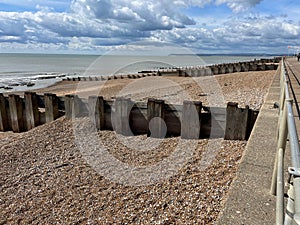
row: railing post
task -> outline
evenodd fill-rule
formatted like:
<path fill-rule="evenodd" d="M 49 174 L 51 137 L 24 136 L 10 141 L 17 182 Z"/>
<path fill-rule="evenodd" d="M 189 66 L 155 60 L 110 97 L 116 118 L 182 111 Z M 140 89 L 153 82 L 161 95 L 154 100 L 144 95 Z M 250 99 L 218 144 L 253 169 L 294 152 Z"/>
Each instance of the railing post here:
<path fill-rule="evenodd" d="M 277 181 L 276 196 L 277 194 L 276 201 L 276 225 L 283 225 L 284 219 L 284 173 L 283 169 L 284 165 L 284 149 L 280 148 L 279 147 L 278 154 L 277 173 Z"/>
<path fill-rule="evenodd" d="M 278 141 L 277 146 L 276 156 L 274 166 L 273 172 L 271 185 L 271 189 L 270 191 L 272 195 L 276 195 L 277 178 L 278 154 L 279 149 L 283 149 L 283 151 L 285 151 L 286 145 L 287 136 L 288 132 L 287 125 L 287 106 L 286 106 L 288 101 L 292 101 L 290 99 L 286 99 L 280 120 L 279 129 Z"/>

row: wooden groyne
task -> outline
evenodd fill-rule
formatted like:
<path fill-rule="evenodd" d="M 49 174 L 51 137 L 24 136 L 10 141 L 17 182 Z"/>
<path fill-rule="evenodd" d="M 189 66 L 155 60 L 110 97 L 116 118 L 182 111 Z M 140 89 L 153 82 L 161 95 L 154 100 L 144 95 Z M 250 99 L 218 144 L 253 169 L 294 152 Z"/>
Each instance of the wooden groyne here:
<path fill-rule="evenodd" d="M 12 94 L 8 96 L 0 95 L 0 131 L 24 132 L 38 126 L 52 121 L 64 115 L 69 119 L 80 117 L 89 117 L 98 130 L 113 130 L 126 136 L 131 135 L 135 135 L 146 134 L 151 137 L 162 138 L 170 136 L 180 136 L 185 139 L 214 138 L 223 138 L 231 140 L 247 140 L 250 134 L 258 114 L 258 112 L 248 108 L 239 108 L 237 103 L 228 103 L 227 108 L 223 108 L 203 106 L 201 102 L 197 101 L 184 101 L 182 105 L 167 104 L 164 100 L 154 99 L 150 99 L 146 102 L 135 102 L 130 99 L 124 98 L 117 98 L 114 100 L 107 100 L 100 96 L 91 96 L 87 99 L 82 99 L 75 95 L 67 95 L 63 97 L 59 97 L 54 94 L 49 94 L 39 95 L 34 92 L 26 92 L 24 97 Z"/>
<path fill-rule="evenodd" d="M 280 59 L 278 58 L 271 59 L 263 59 L 246 62 L 242 62 L 221 64 L 206 66 L 198 66 L 179 68 L 173 67 L 175 68 L 161 68 L 155 71 L 142 71 L 137 74 L 122 75 L 104 76 L 92 76 L 86 77 L 88 76 L 70 77 L 65 78 L 62 80 L 69 81 L 101 81 L 117 79 L 136 79 L 145 77 L 150 76 L 175 76 L 196 77 L 216 75 L 220 75 L 230 73 L 243 72 L 256 71 L 277 70 Z"/>

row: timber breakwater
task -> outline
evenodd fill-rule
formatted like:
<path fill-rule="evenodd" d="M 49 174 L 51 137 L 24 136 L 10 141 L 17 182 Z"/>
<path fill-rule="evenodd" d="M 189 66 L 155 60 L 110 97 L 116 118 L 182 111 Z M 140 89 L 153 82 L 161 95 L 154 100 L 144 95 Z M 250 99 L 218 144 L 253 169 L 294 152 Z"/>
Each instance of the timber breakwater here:
<path fill-rule="evenodd" d="M 76 95 L 67 95 L 60 98 L 54 94 L 49 94 L 39 95 L 34 92 L 26 92 L 24 97 L 13 94 L 6 96 L 0 93 L 0 131 L 24 132 L 42 124 L 50 122 L 60 117 L 65 115 L 67 119 L 71 119 L 79 117 L 89 117 L 97 130 L 113 130 L 125 136 L 145 134 L 155 138 L 163 138 L 167 137 L 180 136 L 185 139 L 214 138 L 224 138 L 230 140 L 244 140 L 248 139 L 258 114 L 258 111 L 252 110 L 248 107 L 240 109 L 236 103 L 228 103 L 227 108 L 203 106 L 200 101 L 184 101 L 182 105 L 178 105 L 166 104 L 164 100 L 154 99 L 150 99 L 146 102 L 134 102 L 133 100 L 125 98 L 118 98 L 114 100 L 106 100 L 101 96 L 91 96 L 86 99 L 80 98 Z"/>
<path fill-rule="evenodd" d="M 141 71 L 136 74 L 120 75 L 105 76 L 91 75 L 89 76 L 67 77 L 62 80 L 69 81 L 99 81 L 117 79 L 126 79 L 124 78 L 132 79 L 136 79 L 145 77 L 150 76 L 173 76 L 196 77 L 218 75 L 241 72 L 274 70 L 277 70 L 280 59 L 276 57 L 271 59 L 265 59 L 255 60 L 247 62 L 242 62 L 232 63 L 220 64 L 205 66 L 181 67 L 174 67 L 170 68 L 162 67 L 155 70 L 145 71 Z"/>
<path fill-rule="evenodd" d="M 69 119 L 89 116 L 95 127 L 99 130 L 113 130 L 126 136 L 132 135 L 147 134 L 148 136 L 160 138 L 176 136 L 180 136 L 187 139 L 212 138 L 224 138 L 230 140 L 247 140 L 257 117 L 258 111 L 250 109 L 249 107 L 239 108 L 237 103 L 228 102 L 227 107 L 212 107 L 203 105 L 201 101 L 184 101 L 182 105 L 168 104 L 163 100 L 150 98 L 142 102 L 137 102 L 128 98 L 105 99 L 101 96 L 91 96 L 85 99 L 80 98 L 76 95 L 57 96 L 50 93 L 39 95 L 34 92 L 26 92 L 23 96 L 12 94 L 5 96 L 0 93 L 0 131 L 24 132 L 38 126 L 52 121 L 64 115 Z M 186 76 L 197 76 L 205 71 L 210 71 L 210 74 L 245 71 L 272 70 L 277 68 L 277 58 L 273 59 L 263 60 L 242 63 L 215 65 L 207 67 L 177 68 L 175 72 L 168 69 L 146 74 L 127 75 L 127 78 L 139 78 L 153 75 L 156 76 L 171 75 Z M 100 80 L 96 77 L 80 77 L 76 78 L 66 78 L 71 81 L 89 81 Z M 122 79 L 126 78 L 125 76 L 113 76 L 106 79 Z M 100 77 L 101 80 L 106 78 Z M 209 72 L 204 74 L 209 75 Z"/>

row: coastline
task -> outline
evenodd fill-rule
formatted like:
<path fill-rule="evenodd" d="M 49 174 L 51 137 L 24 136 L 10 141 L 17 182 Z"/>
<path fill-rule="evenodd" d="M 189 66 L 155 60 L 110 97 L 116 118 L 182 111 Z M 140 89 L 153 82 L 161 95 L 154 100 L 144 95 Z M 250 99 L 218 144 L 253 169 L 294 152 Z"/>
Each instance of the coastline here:
<path fill-rule="evenodd" d="M 10 92 L 32 90 L 46 87 L 63 78 L 75 78 L 79 76 L 97 76 L 104 75 L 104 77 L 118 75 L 124 75 L 132 73 L 137 74 L 142 70 L 150 71 L 169 68 L 181 68 L 185 69 L 200 68 L 204 66 L 208 66 L 250 63 L 251 64 L 259 62 L 272 62 L 276 61 L 276 57 L 257 55 L 225 55 L 191 55 L 151 56 L 126 56 L 104 55 L 100 56 L 92 55 L 77 55 L 27 54 L 0 54 L 0 68 L 2 68 L 0 72 L 0 91 L 5 93 Z"/>

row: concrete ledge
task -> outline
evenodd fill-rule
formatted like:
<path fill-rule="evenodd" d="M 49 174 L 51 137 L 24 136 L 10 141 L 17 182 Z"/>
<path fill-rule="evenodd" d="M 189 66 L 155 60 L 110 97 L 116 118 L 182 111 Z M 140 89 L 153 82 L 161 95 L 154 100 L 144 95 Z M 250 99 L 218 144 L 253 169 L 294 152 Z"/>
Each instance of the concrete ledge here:
<path fill-rule="evenodd" d="M 216 224 L 222 225 L 251 224 L 255 225 L 259 224 L 261 225 L 266 224 L 275 225 L 275 197 L 270 194 L 270 187 L 276 151 L 276 145 L 278 117 L 278 109 L 273 108 L 274 102 L 279 102 L 279 84 L 280 68 L 278 68 L 268 94 L 262 107 L 251 135 L 248 141 L 247 147 L 238 170 L 236 178 L 233 183 L 227 200 Z"/>

